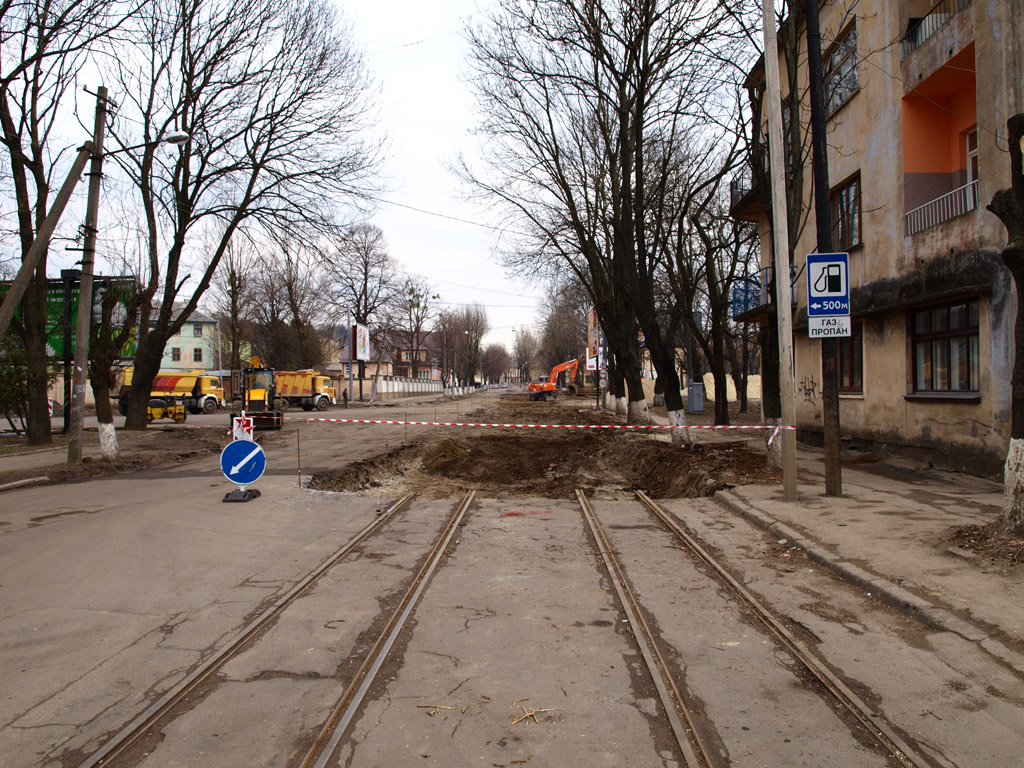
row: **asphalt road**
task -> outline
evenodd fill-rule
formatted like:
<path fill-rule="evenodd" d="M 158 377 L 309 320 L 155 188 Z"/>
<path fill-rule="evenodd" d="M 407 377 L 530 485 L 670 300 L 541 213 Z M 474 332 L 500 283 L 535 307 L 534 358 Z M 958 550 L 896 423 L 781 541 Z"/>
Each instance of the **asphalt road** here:
<path fill-rule="evenodd" d="M 5 492 L 0 498 L 0 750 L 5 766 L 75 766 L 373 519 L 386 498 L 317 492 L 299 486 L 297 472 L 338 467 L 402 443 L 404 427 L 322 424 L 284 431 L 266 443 L 271 470 L 257 484 L 263 496 L 250 504 L 223 504 L 227 484 L 213 456 L 157 470 Z M 681 761 L 666 735 L 665 719 L 577 508 L 567 499 L 478 499 L 343 744 L 341 766 L 677 766 Z M 744 584 L 787 617 L 809 646 L 939 766 L 1013 765 L 1024 750 L 1023 683 L 963 639 L 928 629 L 889 609 L 710 499 L 672 501 L 666 506 L 723 557 Z M 140 744 L 125 763 L 152 766 L 293 766 L 351 675 L 350 657 L 365 645 L 454 505 L 454 501 L 418 501 L 328 574 L 234 659 L 153 738 Z M 835 713 L 829 698 L 800 678 L 791 659 L 632 501 L 600 498 L 594 504 L 652 621 L 725 766 L 882 766 L 894 764 Z M 328 416 L 457 420 L 479 400 L 329 411 Z M 224 413 L 188 419 L 224 424 Z"/>

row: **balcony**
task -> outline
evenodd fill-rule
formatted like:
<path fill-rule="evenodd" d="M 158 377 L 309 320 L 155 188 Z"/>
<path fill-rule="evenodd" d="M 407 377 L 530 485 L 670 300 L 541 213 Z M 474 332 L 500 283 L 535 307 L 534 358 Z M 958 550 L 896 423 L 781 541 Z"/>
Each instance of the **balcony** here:
<path fill-rule="evenodd" d="M 974 210 L 978 204 L 978 181 L 976 180 L 967 184 L 906 213 L 905 218 L 905 232 L 908 237 L 929 228 Z"/>
<path fill-rule="evenodd" d="M 770 304 L 770 294 L 769 287 L 774 279 L 774 267 L 770 265 L 763 268 L 754 275 L 736 282 L 732 287 L 732 319 L 747 322 L 761 319 L 767 315 Z M 793 288 L 797 274 L 796 267 L 791 265 L 790 270 L 792 306 L 797 306 L 796 292 Z"/>
<path fill-rule="evenodd" d="M 754 172 L 752 164 L 758 163 L 767 176 L 766 156 L 763 149 L 742 165 L 730 181 L 730 214 L 735 220 L 757 222 L 761 214 L 760 198 L 757 193 L 757 176 Z"/>
<path fill-rule="evenodd" d="M 972 0 L 943 0 L 922 17 L 913 17 L 909 19 L 907 31 L 902 38 L 902 58 L 906 59 L 915 50 L 956 15 L 970 6 Z"/>

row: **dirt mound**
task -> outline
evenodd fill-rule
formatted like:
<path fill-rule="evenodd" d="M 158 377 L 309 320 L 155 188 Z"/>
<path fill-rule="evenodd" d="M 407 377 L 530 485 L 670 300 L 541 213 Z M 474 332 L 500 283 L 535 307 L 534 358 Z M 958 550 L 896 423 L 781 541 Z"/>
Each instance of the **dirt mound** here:
<path fill-rule="evenodd" d="M 565 428 L 471 428 L 441 429 L 387 454 L 315 477 L 313 487 L 324 490 L 356 491 L 389 489 L 399 493 L 414 492 L 423 497 L 446 498 L 474 489 L 492 496 L 571 498 L 578 487 L 592 494 L 613 495 L 630 494 L 639 488 L 656 498 L 680 498 L 712 495 L 715 491 L 738 484 L 780 481 L 766 469 L 765 454 L 749 450 L 746 441 L 701 443 L 680 449 L 647 433 Z M 478 423 L 525 424 L 615 424 L 608 413 L 566 404 L 554 408 L 551 403 L 531 402 L 524 398 L 506 398 L 498 407 L 474 413 L 467 417 Z"/>

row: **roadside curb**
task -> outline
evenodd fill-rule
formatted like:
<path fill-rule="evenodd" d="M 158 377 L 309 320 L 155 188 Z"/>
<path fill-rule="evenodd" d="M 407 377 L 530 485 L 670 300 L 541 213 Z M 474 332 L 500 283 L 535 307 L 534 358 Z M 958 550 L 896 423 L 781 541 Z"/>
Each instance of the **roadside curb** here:
<path fill-rule="evenodd" d="M 927 601 L 887 579 L 840 558 L 810 536 L 774 519 L 734 493 L 727 490 L 715 493 L 714 498 L 721 505 L 767 531 L 786 539 L 803 549 L 810 559 L 827 568 L 840 577 L 867 590 L 869 596 L 876 597 L 888 605 L 907 614 L 923 624 L 937 630 L 954 633 L 975 644 L 1019 673 L 1024 675 L 1024 656 L 1008 647 L 982 630 L 956 616 L 944 608 Z"/>
<path fill-rule="evenodd" d="M 0 492 L 11 490 L 22 487 L 47 482 L 49 482 L 49 478 L 45 476 L 40 476 L 42 477 L 29 478 L 2 484 L 0 484 Z"/>

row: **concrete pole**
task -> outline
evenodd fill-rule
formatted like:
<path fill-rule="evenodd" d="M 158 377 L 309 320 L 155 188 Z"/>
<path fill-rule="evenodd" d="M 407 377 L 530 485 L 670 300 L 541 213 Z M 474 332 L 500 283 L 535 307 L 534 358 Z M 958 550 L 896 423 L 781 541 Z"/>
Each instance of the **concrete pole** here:
<path fill-rule="evenodd" d="M 774 241 L 774 273 L 776 285 L 776 312 L 778 327 L 780 392 L 783 427 L 795 427 L 796 392 L 793 357 L 791 308 L 792 296 L 789 263 L 789 247 L 783 152 L 783 133 L 781 109 L 781 94 L 774 0 L 763 0 L 763 15 L 766 80 L 765 109 L 768 115 L 769 131 L 769 155 Z M 779 437 L 782 441 L 784 494 L 785 501 L 797 501 L 797 489 L 796 434 L 794 429 L 782 429 Z"/>
<path fill-rule="evenodd" d="M 80 280 L 73 379 L 71 426 L 68 448 L 68 464 L 81 464 L 84 418 L 84 404 L 87 379 L 90 329 L 92 309 L 93 270 L 98 222 L 98 210 L 102 176 L 103 147 L 105 127 L 107 88 L 100 86 L 97 93 L 93 146 L 94 150 L 91 162 L 83 248 L 82 271 Z"/>

